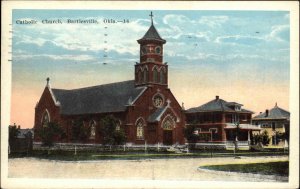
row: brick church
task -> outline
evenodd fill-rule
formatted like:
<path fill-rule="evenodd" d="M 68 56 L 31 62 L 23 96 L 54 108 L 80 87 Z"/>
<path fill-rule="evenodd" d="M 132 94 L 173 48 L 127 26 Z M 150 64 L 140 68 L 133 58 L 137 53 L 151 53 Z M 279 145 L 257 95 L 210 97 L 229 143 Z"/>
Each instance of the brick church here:
<path fill-rule="evenodd" d="M 127 139 L 126 143 L 135 144 L 156 144 L 158 143 L 166 145 L 179 144 L 184 144 L 183 128 L 185 124 L 184 111 L 168 87 L 168 64 L 163 62 L 163 46 L 167 41 L 162 39 L 154 26 L 151 13 L 151 26 L 143 37 L 137 41 L 140 46 L 140 62 L 135 65 L 135 71 L 134 80 L 120 82 L 82 88 L 76 89 L 59 89 L 51 88 L 48 77 L 46 86 L 38 103 L 35 108 L 35 113 L 34 128 L 38 129 L 44 126 L 48 122 L 56 122 L 63 128 L 66 133 L 66 138 L 63 142 L 72 142 L 72 125 L 76 119 L 80 117 L 83 121 L 83 126 L 89 128 L 89 137 L 86 143 L 94 143 L 101 144 L 104 136 L 97 130 L 101 125 L 101 119 L 108 115 L 113 115 L 119 122 L 117 129 L 123 129 Z M 35 137 L 35 141 L 40 141 L 39 137 Z"/>

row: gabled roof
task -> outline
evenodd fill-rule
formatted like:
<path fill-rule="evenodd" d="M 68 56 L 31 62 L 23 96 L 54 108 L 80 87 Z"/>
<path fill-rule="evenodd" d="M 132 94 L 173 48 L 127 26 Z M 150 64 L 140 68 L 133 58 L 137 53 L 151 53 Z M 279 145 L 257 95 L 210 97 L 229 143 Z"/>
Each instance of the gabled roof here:
<path fill-rule="evenodd" d="M 149 116 L 148 121 L 149 122 L 153 122 L 160 121 L 161 116 L 163 115 L 166 110 L 167 110 L 168 106 L 166 106 L 164 107 L 158 108 L 154 113 Z"/>
<path fill-rule="evenodd" d="M 252 111 L 244 109 L 239 110 L 241 111 L 237 111 L 231 107 L 233 106 L 231 105 L 236 105 L 241 106 L 243 105 L 235 102 L 227 102 L 224 100 L 218 97 L 198 107 L 191 108 L 187 110 L 186 109 L 186 113 L 204 112 L 213 112 L 217 111 L 226 112 L 238 112 L 249 113 L 253 113 Z"/>
<path fill-rule="evenodd" d="M 289 120 L 290 118 L 290 112 L 287 111 L 277 106 L 277 102 L 275 106 L 275 107 L 268 111 L 268 116 L 266 116 L 266 112 L 260 114 L 254 117 L 253 116 L 253 120 L 268 119 L 285 119 Z"/>
<path fill-rule="evenodd" d="M 114 83 L 95 86 L 84 88 L 70 90 L 60 89 L 52 89 L 52 92 L 56 99 L 60 102 L 60 106 L 61 114 L 67 115 L 71 115 L 90 114 L 99 113 L 118 112 L 126 110 L 126 106 L 130 105 L 145 91 L 146 87 L 135 87 L 133 80 L 127 81 Z"/>
<path fill-rule="evenodd" d="M 140 39 L 137 41 L 140 42 L 146 40 L 156 40 L 161 42 L 164 43 L 167 41 L 163 39 L 162 39 L 156 29 L 153 24 L 152 24 L 144 36 Z"/>

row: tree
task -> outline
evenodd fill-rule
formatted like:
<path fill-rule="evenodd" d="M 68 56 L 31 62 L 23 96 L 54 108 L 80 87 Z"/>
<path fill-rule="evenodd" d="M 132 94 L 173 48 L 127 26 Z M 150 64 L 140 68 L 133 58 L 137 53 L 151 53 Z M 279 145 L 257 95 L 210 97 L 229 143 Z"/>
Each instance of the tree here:
<path fill-rule="evenodd" d="M 257 134 L 253 136 L 254 144 L 257 144 L 262 143 L 264 145 L 268 145 L 270 141 L 270 139 L 268 135 L 268 133 L 265 129 L 261 134 Z"/>
<path fill-rule="evenodd" d="M 59 123 L 52 122 L 48 122 L 46 125 L 36 130 L 36 134 L 41 138 L 42 142 L 43 145 L 46 146 L 50 147 L 53 146 L 54 140 L 60 138 L 64 135 L 64 132 L 60 125 L 57 124 Z"/>
<path fill-rule="evenodd" d="M 114 140 L 114 144 L 119 145 L 121 145 L 125 143 L 126 141 L 126 137 L 125 132 L 121 129 L 119 130 L 117 130 L 115 131 L 113 136 Z"/>
<path fill-rule="evenodd" d="M 20 132 L 20 127 L 15 124 L 13 125 L 9 125 L 9 145 L 12 146 L 13 146 L 16 141 L 17 137 Z"/>
<path fill-rule="evenodd" d="M 120 145 L 125 143 L 126 142 L 126 138 L 125 133 L 121 128 L 118 130 L 116 129 L 119 123 L 119 122 L 113 115 L 109 115 L 101 119 L 101 124 L 100 131 L 103 137 L 103 144 L 106 145 Z"/>
<path fill-rule="evenodd" d="M 268 145 L 270 141 L 270 139 L 267 131 L 265 129 L 261 135 L 261 141 L 263 145 Z"/>
<path fill-rule="evenodd" d="M 240 130 L 240 126 L 238 121 L 234 123 L 236 125 L 235 134 L 234 147 L 235 145 L 235 152 L 237 152 L 238 148 L 238 138 Z"/>
<path fill-rule="evenodd" d="M 78 119 L 76 119 L 72 124 L 72 140 L 76 142 L 83 141 L 84 141 L 88 138 L 89 134 L 89 128 L 85 128 L 83 122 L 84 121 L 80 118 Z"/>
<path fill-rule="evenodd" d="M 197 135 L 194 133 L 196 128 L 195 125 L 187 125 L 184 129 L 184 135 L 188 142 L 191 143 L 196 143 L 198 139 L 198 135 Z"/>

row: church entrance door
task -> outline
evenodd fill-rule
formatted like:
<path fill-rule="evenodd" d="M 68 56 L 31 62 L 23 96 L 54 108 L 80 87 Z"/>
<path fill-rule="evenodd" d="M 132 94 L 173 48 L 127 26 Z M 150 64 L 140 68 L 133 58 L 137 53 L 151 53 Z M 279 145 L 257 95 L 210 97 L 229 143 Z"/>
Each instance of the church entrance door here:
<path fill-rule="evenodd" d="M 166 145 L 172 145 L 172 137 L 173 139 L 172 134 L 172 130 L 164 130 L 163 133 L 163 144 Z"/>

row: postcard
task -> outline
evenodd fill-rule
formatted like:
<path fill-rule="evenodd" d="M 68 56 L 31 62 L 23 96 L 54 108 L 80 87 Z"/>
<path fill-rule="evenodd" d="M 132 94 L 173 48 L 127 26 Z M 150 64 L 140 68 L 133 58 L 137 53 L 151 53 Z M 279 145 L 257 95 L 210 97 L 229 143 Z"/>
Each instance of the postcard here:
<path fill-rule="evenodd" d="M 219 2 L 105 1 L 101 2 L 65 1 L 50 2 L 5 1 L 2 8 L 1 95 L 1 176 L 2 188 L 217 188 L 296 188 L 299 184 L 299 12 L 297 2 Z"/>

